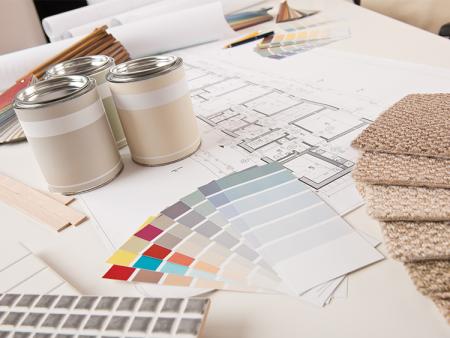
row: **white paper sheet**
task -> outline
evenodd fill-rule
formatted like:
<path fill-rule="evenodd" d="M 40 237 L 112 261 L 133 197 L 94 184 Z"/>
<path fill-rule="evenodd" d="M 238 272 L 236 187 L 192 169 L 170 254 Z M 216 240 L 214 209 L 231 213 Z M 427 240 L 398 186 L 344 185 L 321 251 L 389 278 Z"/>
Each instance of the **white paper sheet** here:
<path fill-rule="evenodd" d="M 119 13 L 139 7 L 144 6 L 160 0 L 111 0 L 109 1 L 103 2 L 89 6 L 82 7 L 45 18 L 42 23 L 45 33 L 47 34 L 51 41 L 56 41 L 62 39 L 62 34 L 70 28 L 82 25 L 94 21 L 111 16 L 115 14 Z"/>
<path fill-rule="evenodd" d="M 20 78 L 47 59 L 57 54 L 72 44 L 77 39 L 71 39 L 42 45 L 6 54 L 0 55 L 0 92 L 10 87 Z"/>
<path fill-rule="evenodd" d="M 107 25 L 110 27 L 122 25 L 167 14 L 174 13 L 181 10 L 192 8 L 215 2 L 216 0 L 173 0 L 169 1 L 161 1 L 118 14 L 105 18 L 87 23 L 80 26 L 72 27 L 63 33 L 63 37 L 66 38 L 87 34 L 95 28 L 103 25 Z M 254 5 L 263 1 L 260 0 L 221 0 L 224 15 L 232 13 Z"/>
<path fill-rule="evenodd" d="M 121 26 L 111 28 L 108 31 L 118 39 L 126 48 L 129 52 L 132 58 L 155 54 L 226 38 L 234 35 L 234 33 L 226 21 L 223 15 L 222 7 L 220 2 L 213 3 L 176 12 Z"/>
<path fill-rule="evenodd" d="M 338 298 L 346 298 L 348 291 L 348 275 L 342 276 L 317 286 L 307 291 L 300 296 L 300 299 L 304 300 L 314 305 L 322 307 L 330 303 L 331 299 Z M 381 241 L 374 237 L 361 230 L 356 230 L 360 235 L 374 247 L 375 247 L 381 243 Z"/>
<path fill-rule="evenodd" d="M 48 294 L 60 294 L 79 295 L 78 291 L 61 277 L 28 249 L 20 243 L 14 243 L 2 241 L 1 245 L 2 251 L 2 255 L 0 259 L 0 293 L 25 293 Z"/>
<path fill-rule="evenodd" d="M 326 305 L 335 292 L 339 286 L 344 280 L 347 277 L 342 276 L 325 283 L 317 286 L 301 295 L 299 298 L 302 300 L 317 306 L 322 307 Z"/>
<path fill-rule="evenodd" d="M 98 20 L 79 26 L 74 27 L 68 30 L 63 33 L 63 38 L 68 38 L 88 34 L 97 27 L 104 25 L 111 27 L 119 26 L 143 20 L 147 20 L 159 16 L 174 13 L 182 10 L 196 7 L 215 2 L 218 0 L 172 0 L 170 1 L 159 1 L 136 9 Z"/>
<path fill-rule="evenodd" d="M 88 5 L 93 5 L 101 2 L 108 1 L 112 1 L 110 0 L 87 0 Z"/>

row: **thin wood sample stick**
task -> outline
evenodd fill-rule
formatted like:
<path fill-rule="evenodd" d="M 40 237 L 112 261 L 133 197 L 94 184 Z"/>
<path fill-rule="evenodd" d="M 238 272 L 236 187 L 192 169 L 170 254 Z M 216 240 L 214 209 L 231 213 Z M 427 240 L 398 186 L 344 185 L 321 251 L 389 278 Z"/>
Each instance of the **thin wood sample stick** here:
<path fill-rule="evenodd" d="M 31 217 L 41 222 L 50 225 L 59 232 L 70 225 L 78 225 L 87 219 L 85 215 L 67 206 L 56 199 L 40 192 L 24 184 L 4 175 L 0 175 L 0 200 L 13 207 L 20 210 Z M 64 203 L 69 200 L 64 198 Z M 61 199 L 59 196 L 57 199 Z"/>
<path fill-rule="evenodd" d="M 114 37 L 108 34 L 106 34 L 99 39 L 94 41 L 96 42 L 86 46 L 83 50 L 78 51 L 77 54 L 73 55 L 73 58 L 89 55 L 94 55 L 93 51 L 97 48 L 98 44 L 103 42 L 104 41 L 114 41 Z"/>
<path fill-rule="evenodd" d="M 111 56 L 114 58 L 116 63 L 118 64 L 129 59 L 129 55 L 127 51 L 126 50 L 122 50 L 114 56 Z"/>
<path fill-rule="evenodd" d="M 122 63 L 126 61 L 130 60 L 130 58 L 128 54 L 124 56 L 119 58 L 115 58 L 115 63 L 118 64 Z"/>
<path fill-rule="evenodd" d="M 120 42 L 116 40 L 115 42 L 102 51 L 102 55 L 103 54 L 111 55 L 112 52 L 117 49 L 123 49 L 123 47 Z"/>
<path fill-rule="evenodd" d="M 94 55 L 98 54 L 102 51 L 109 47 L 110 45 L 114 43 L 115 39 L 115 38 L 110 35 L 107 35 L 108 38 L 103 41 L 98 41 L 96 45 L 96 48 L 91 51 L 90 54 Z"/>
<path fill-rule="evenodd" d="M 68 205 L 75 200 L 75 197 L 73 196 L 67 196 L 57 193 L 55 193 L 44 191 L 39 190 L 35 189 L 40 192 L 44 194 L 58 202 L 64 204 L 64 205 Z"/>

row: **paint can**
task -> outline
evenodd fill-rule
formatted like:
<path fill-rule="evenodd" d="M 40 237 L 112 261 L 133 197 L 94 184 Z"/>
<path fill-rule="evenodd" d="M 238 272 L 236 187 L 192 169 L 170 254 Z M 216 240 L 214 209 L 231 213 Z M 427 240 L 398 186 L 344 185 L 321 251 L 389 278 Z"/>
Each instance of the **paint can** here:
<path fill-rule="evenodd" d="M 133 160 L 140 164 L 152 166 L 165 164 L 177 161 L 190 155 L 198 149 L 201 142 L 200 135 L 190 96 L 190 93 L 184 71 L 182 58 L 173 56 L 152 56 L 129 61 L 111 68 L 107 78 L 125 133 Z"/>
<path fill-rule="evenodd" d="M 83 75 L 95 79 L 99 95 L 101 99 L 117 145 L 118 150 L 126 145 L 126 141 L 122 126 L 112 97 L 106 77 L 109 71 L 109 69 L 115 65 L 113 58 L 103 55 L 96 55 L 94 56 L 88 56 L 77 58 L 59 63 L 50 67 L 46 72 L 45 78 L 48 79 L 56 76 L 73 75 Z"/>
<path fill-rule="evenodd" d="M 105 184 L 117 176 L 123 168 L 123 164 L 115 144 L 114 139 L 93 79 L 83 76 L 61 76 L 42 81 L 22 90 L 17 94 L 14 104 L 14 108 L 32 150 L 51 191 L 67 194 L 72 194 L 90 190 Z"/>

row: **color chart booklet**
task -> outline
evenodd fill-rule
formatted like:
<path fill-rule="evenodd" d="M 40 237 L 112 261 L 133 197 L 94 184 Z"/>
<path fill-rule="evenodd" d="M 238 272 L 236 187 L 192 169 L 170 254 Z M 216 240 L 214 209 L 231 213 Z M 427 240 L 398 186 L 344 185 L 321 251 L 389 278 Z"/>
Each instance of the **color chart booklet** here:
<path fill-rule="evenodd" d="M 294 295 L 300 295 L 316 286 L 383 259 L 382 255 L 365 239 L 351 227 L 329 206 L 290 171 L 277 162 L 256 166 L 231 174 L 202 186 L 161 211 L 158 216 L 149 218 L 119 249 L 108 261 L 112 265 L 103 277 L 113 279 L 144 282 L 165 285 L 261 292 L 278 292 Z"/>

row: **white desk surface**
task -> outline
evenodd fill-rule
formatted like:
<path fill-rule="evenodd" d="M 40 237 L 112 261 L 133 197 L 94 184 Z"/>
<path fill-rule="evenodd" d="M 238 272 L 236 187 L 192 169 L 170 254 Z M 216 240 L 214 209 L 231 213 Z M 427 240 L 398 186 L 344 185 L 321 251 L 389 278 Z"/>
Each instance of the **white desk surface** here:
<path fill-rule="evenodd" d="M 286 296 L 237 293 L 220 291 L 212 294 L 212 305 L 203 337 L 251 337 L 255 338 L 274 337 L 330 337 L 339 338 L 364 337 L 427 338 L 450 337 L 450 329 L 430 300 L 417 292 L 402 265 L 390 259 L 386 260 L 351 275 L 349 279 L 349 295 L 347 299 L 339 300 L 324 308 L 317 308 Z M 56 233 L 29 219 L 13 209 L 0 203 L 0 225 L 2 232 L 0 240 L 21 241 L 25 244 L 83 293 L 88 294 L 133 294 L 137 291 L 130 284 L 100 279 L 108 252 L 97 236 L 91 222 Z M 348 13 L 352 32 L 352 38 L 338 43 L 333 48 L 352 52 L 450 68 L 450 44 L 447 40 L 351 4 L 335 0 L 322 3 L 332 3 Z M 37 187 L 45 188 L 45 183 L 27 143 L 0 146 L 0 172 L 11 176 Z M 381 238 L 377 222 L 368 217 L 363 206 L 345 217 L 355 227 Z"/>

